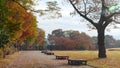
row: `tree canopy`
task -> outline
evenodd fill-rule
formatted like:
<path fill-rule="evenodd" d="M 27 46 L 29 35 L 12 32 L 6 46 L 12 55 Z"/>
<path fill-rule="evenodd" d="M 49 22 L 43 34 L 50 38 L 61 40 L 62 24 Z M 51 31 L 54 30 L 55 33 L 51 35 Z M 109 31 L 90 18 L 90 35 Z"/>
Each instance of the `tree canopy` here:
<path fill-rule="evenodd" d="M 119 23 L 120 14 L 119 10 L 120 12 L 119 6 L 120 8 L 119 3 L 119 1 L 117 0 L 111 0 L 113 1 L 109 0 L 68 0 L 75 10 L 75 13 L 72 14 L 74 14 L 78 13 L 82 18 L 89 22 L 89 24 L 93 24 L 91 25 L 95 27 L 92 29 L 97 29 L 98 35 L 98 49 L 99 47 L 98 51 L 99 49 L 98 57 L 101 58 L 105 58 L 106 56 L 106 52 L 104 44 L 104 38 L 105 38 L 104 36 L 106 27 L 110 24 L 113 23 Z"/>
<path fill-rule="evenodd" d="M 52 31 L 52 34 L 48 36 L 48 37 L 50 44 L 48 44 L 48 47 L 53 47 L 51 46 L 56 47 L 52 49 L 68 50 L 90 50 L 95 49 L 95 46 L 93 44 L 92 38 L 85 33 L 84 32 L 80 33 L 77 31 L 72 30 L 62 31 L 61 29 L 57 29 L 57 30 Z"/>

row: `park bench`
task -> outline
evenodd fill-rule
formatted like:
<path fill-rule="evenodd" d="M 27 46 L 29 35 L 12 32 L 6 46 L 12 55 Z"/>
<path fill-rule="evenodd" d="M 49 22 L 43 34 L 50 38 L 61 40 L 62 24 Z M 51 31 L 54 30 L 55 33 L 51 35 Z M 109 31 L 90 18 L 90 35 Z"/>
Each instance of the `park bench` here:
<path fill-rule="evenodd" d="M 68 59 L 70 57 L 68 56 L 60 56 L 56 55 L 56 59 L 65 60 L 63 59 Z"/>
<path fill-rule="evenodd" d="M 87 60 L 83 59 L 68 59 L 68 64 L 71 65 L 86 65 L 87 64 Z"/>
<path fill-rule="evenodd" d="M 46 50 L 42 50 L 41 53 L 46 53 L 48 51 Z"/>
<path fill-rule="evenodd" d="M 54 53 L 50 51 L 48 51 L 44 54 L 50 55 L 54 55 Z"/>

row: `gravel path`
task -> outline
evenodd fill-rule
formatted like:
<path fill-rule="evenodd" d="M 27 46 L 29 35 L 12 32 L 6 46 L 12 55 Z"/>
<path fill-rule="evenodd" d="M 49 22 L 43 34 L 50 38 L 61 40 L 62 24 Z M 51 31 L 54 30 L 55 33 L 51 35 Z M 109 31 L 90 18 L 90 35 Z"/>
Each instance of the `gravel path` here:
<path fill-rule="evenodd" d="M 86 65 L 87 66 L 82 66 L 84 65 L 81 66 L 72 66 L 67 64 L 67 60 L 56 60 L 54 55 L 44 55 L 46 54 L 39 52 L 41 51 L 21 51 L 19 55 L 11 62 L 7 68 L 94 68 Z"/>

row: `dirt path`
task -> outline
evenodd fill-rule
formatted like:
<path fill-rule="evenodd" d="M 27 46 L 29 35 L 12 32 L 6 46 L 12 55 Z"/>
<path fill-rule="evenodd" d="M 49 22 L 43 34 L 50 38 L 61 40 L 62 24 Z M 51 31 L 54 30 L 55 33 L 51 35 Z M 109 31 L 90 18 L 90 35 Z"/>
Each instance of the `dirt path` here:
<path fill-rule="evenodd" d="M 54 55 L 46 55 L 42 53 L 39 51 L 21 51 L 19 55 L 17 55 L 19 56 L 15 58 L 9 65 L 9 66 L 6 67 L 9 68 L 92 68 L 94 67 L 86 66 L 72 66 L 67 64 L 67 60 L 56 60 Z"/>

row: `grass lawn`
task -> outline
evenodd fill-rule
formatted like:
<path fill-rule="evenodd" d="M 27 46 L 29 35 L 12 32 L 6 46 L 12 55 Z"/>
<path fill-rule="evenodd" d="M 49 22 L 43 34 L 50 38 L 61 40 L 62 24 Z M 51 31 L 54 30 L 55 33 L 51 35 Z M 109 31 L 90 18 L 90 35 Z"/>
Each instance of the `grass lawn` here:
<path fill-rule="evenodd" d="M 19 53 L 20 52 L 15 52 L 15 53 L 11 55 L 7 55 L 6 58 L 2 59 L 4 58 L 0 58 L 0 68 L 7 68 L 5 66 L 9 64 L 15 57 L 16 59 L 16 57 Z"/>
<path fill-rule="evenodd" d="M 112 48 L 112 51 L 110 50 L 111 51 L 107 50 L 107 58 L 102 59 L 98 59 L 97 52 L 98 51 L 52 51 L 56 54 L 54 55 L 62 55 L 69 56 L 69 58 L 78 59 L 87 59 L 88 61 L 88 63 L 86 64 L 94 66 L 98 68 L 120 68 L 120 51 L 118 50 L 117 52 L 114 48 L 114 51 Z M 7 58 L 3 59 L 0 59 L 0 68 L 5 68 L 5 65 L 7 65 L 15 58 L 16 58 L 19 53 L 20 52 L 17 52 L 13 54 L 9 56 L 9 55 L 5 57 Z"/>
<path fill-rule="evenodd" d="M 120 51 L 108 51 L 107 49 L 107 58 L 102 59 L 98 59 L 98 55 L 97 57 L 98 52 L 96 51 L 54 51 L 55 55 L 66 55 L 70 57 L 68 58 L 79 59 L 87 59 L 88 61 L 88 63 L 86 64 L 94 66 L 98 68 L 120 68 Z"/>

